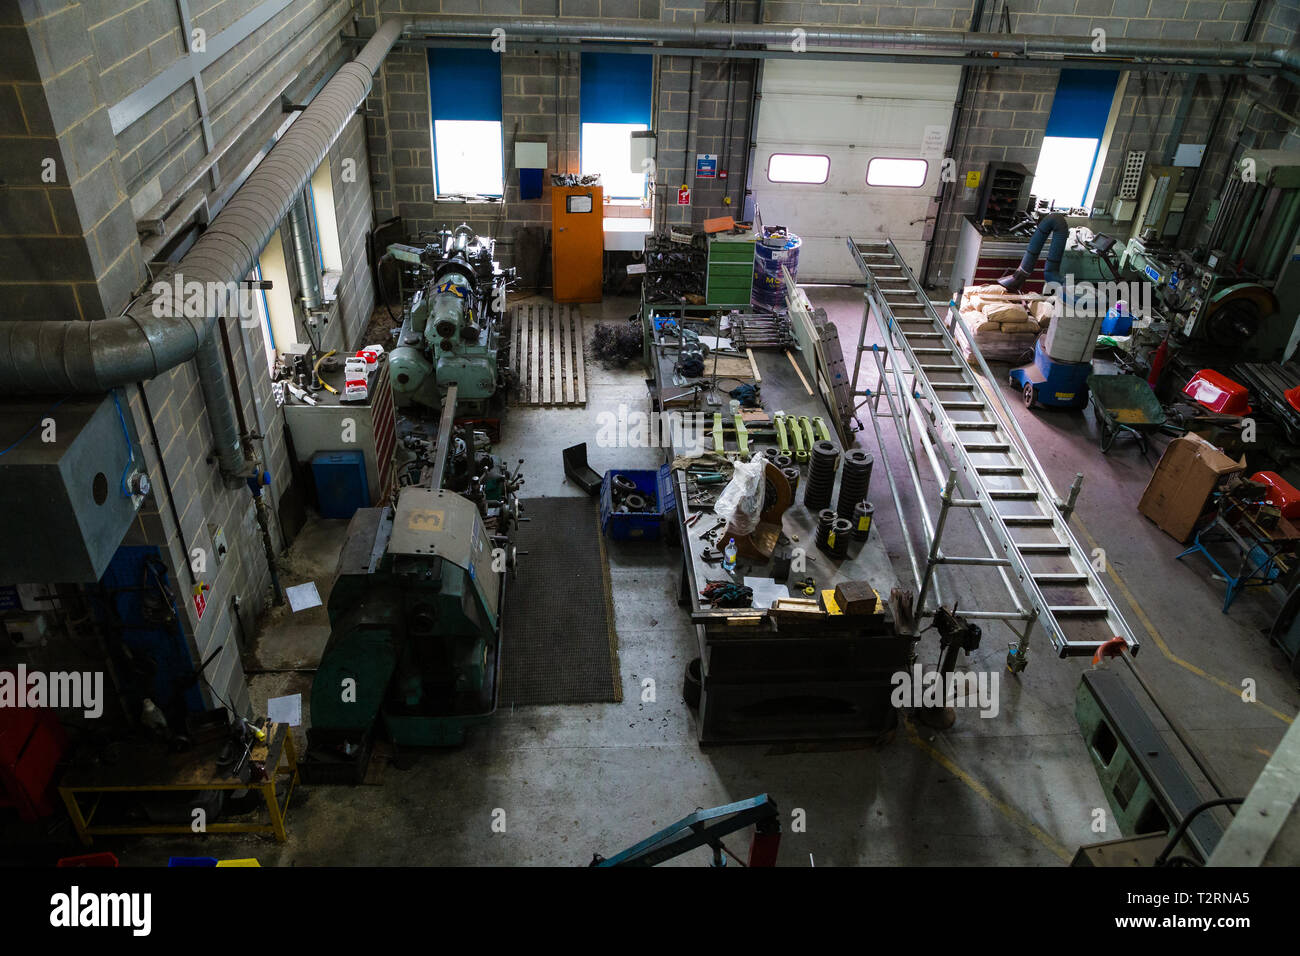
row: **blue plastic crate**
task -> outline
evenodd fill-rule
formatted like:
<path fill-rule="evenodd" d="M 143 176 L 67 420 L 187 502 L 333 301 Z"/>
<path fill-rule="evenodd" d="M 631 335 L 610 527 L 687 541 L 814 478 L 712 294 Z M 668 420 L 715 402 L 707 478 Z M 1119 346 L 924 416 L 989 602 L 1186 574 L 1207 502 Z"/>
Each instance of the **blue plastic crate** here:
<path fill-rule="evenodd" d="M 618 469 L 607 471 L 602 480 L 600 498 L 600 520 L 603 533 L 612 540 L 626 540 L 630 539 L 651 540 L 660 538 L 668 521 L 676 514 L 676 499 L 669 465 L 665 464 L 657 470 L 628 470 Z M 653 510 L 637 513 L 619 513 L 615 511 L 612 495 L 612 480 L 614 476 L 626 477 L 634 483 L 640 493 L 653 497 L 655 504 Z"/>
<path fill-rule="evenodd" d="M 314 480 L 319 514 L 324 518 L 351 518 L 357 509 L 370 506 L 370 497 L 364 455 L 359 451 L 320 451 L 311 457 L 310 466 Z"/>

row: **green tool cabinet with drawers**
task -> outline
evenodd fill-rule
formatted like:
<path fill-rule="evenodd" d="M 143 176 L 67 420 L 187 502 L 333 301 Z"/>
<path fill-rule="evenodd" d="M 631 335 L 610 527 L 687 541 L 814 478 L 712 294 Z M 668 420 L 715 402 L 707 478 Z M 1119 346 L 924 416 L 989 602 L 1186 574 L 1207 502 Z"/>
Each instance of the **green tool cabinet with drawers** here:
<path fill-rule="evenodd" d="M 748 307 L 750 303 L 754 269 L 754 236 L 743 237 L 715 238 L 710 240 L 707 270 L 706 301 L 709 306 L 735 306 Z"/>

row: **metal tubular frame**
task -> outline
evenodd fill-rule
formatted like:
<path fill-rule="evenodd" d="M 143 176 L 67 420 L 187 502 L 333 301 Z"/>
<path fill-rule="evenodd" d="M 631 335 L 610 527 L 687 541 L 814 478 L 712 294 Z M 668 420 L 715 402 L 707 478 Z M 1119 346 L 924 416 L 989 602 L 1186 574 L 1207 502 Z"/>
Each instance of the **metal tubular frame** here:
<path fill-rule="evenodd" d="M 865 309 L 853 379 L 855 411 L 867 404 L 882 451 L 879 401 L 883 394 L 896 429 L 920 511 L 926 554 L 924 570 L 919 567 L 914 541 L 906 541 L 919 587 L 916 605 L 918 617 L 935 612 L 925 604 L 932 593 L 939 604 L 939 565 L 995 567 L 1013 606 L 1011 610 L 962 610 L 964 617 L 1005 621 L 1018 636 L 1008 655 L 1014 670 L 1023 669 L 1032 628 L 1040 622 L 1060 657 L 1092 654 L 1103 641 L 1069 639 L 1056 614 L 1086 614 L 1095 620 L 1103 616 L 1111 631 L 1124 639 L 1134 654 L 1139 645 L 1067 524 L 1082 483 L 1077 475 L 1065 500 L 1057 494 L 1019 425 L 995 389 L 986 390 L 979 380 L 996 381 L 951 301 L 947 323 L 940 317 L 891 240 L 858 243 L 850 238 L 848 245 L 866 280 Z M 977 511 L 974 524 L 988 555 L 948 556 L 942 550 L 942 538 L 952 507 Z M 925 335 L 932 351 L 953 362 L 954 383 L 932 382 L 910 338 Z M 1094 604 L 1052 605 L 1043 594 L 1039 580 L 1084 589 Z M 915 444 L 918 438 L 933 476 L 942 485 L 937 519 L 928 508 Z M 1016 542 L 1009 529 L 1024 517 L 1052 535 L 1052 542 Z M 1067 556 L 1072 571 L 1033 571 L 1025 556 L 1038 553 Z M 939 391 L 959 391 L 969 396 L 960 409 L 978 417 L 957 422 L 949 416 Z M 877 369 L 876 388 L 860 389 L 863 352 L 871 350 Z M 989 489 L 981 475 L 1017 477 L 1025 488 Z M 997 500 L 1029 502 L 1038 512 L 1021 515 L 1000 512 Z M 923 310 L 922 316 L 896 316 L 887 294 L 916 300 L 898 307 Z M 979 452 L 980 443 L 965 444 L 962 433 L 989 432 L 991 451 Z M 973 454 L 1005 455 L 1007 465 L 975 465 Z M 868 320 L 874 316 L 884 345 L 866 345 Z M 972 362 L 967 362 L 955 337 L 958 329 L 969 343 Z M 924 330 L 905 331 L 901 322 L 924 324 Z M 879 277 L 872 269 L 887 268 L 896 274 Z M 890 260 L 869 263 L 865 256 Z M 882 280 L 899 287 L 884 288 Z M 905 540 L 911 537 L 902 523 Z"/>

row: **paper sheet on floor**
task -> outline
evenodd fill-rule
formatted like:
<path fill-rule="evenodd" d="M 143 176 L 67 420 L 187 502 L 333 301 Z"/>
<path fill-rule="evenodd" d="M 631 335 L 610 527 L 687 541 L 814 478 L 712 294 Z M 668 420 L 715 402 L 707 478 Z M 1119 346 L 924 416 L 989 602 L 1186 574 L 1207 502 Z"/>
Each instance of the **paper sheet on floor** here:
<path fill-rule="evenodd" d="M 296 694 L 268 699 L 267 710 L 269 721 L 276 723 L 285 723 L 292 727 L 300 726 L 302 721 L 302 694 Z"/>
<path fill-rule="evenodd" d="M 753 592 L 752 606 L 755 608 L 768 609 L 776 598 L 790 597 L 787 586 L 771 578 L 746 576 L 744 580 L 744 585 L 751 588 Z"/>
<path fill-rule="evenodd" d="M 322 602 L 314 582 L 307 582 L 298 585 L 286 588 L 285 593 L 291 609 L 294 613 L 311 608 L 321 606 Z"/>

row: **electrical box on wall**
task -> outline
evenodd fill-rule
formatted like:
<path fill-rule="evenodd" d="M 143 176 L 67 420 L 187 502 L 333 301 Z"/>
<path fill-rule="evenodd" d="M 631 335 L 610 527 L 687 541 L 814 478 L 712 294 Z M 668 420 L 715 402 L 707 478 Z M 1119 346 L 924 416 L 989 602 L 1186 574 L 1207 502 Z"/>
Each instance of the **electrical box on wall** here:
<path fill-rule="evenodd" d="M 99 580 L 126 534 L 148 487 L 141 482 L 143 464 L 125 407 L 121 417 L 111 394 L 94 398 L 70 398 L 54 406 L 48 399 L 6 402 L 0 421 L 0 446 L 8 449 L 0 459 L 0 499 L 12 503 L 0 525 L 0 584 L 49 583 L 92 583 Z"/>
<path fill-rule="evenodd" d="M 546 141 L 536 142 L 515 141 L 515 167 L 521 169 L 546 169 L 548 164 L 548 150 Z"/>
<path fill-rule="evenodd" d="M 652 131 L 632 131 L 631 136 L 631 143 L 629 171 L 635 173 L 641 173 L 646 171 L 646 160 L 653 162 L 657 154 L 657 141 L 656 134 Z"/>
<path fill-rule="evenodd" d="M 1117 197 L 1111 202 L 1110 214 L 1113 221 L 1117 223 L 1127 222 L 1131 221 L 1136 210 L 1136 199 L 1126 199 Z"/>

